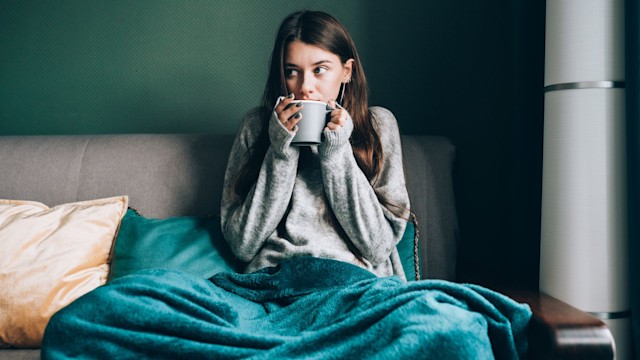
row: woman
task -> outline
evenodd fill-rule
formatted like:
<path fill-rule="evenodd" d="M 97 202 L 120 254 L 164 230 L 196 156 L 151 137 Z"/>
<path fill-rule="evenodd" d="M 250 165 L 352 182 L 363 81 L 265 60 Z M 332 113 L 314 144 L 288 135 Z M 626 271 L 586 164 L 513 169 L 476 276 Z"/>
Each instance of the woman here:
<path fill-rule="evenodd" d="M 367 108 L 366 82 L 355 47 L 344 27 L 326 13 L 298 12 L 285 19 L 278 34 L 262 108 L 247 115 L 234 144 L 226 174 L 221 213 L 224 235 L 236 256 L 247 263 L 246 274 L 221 273 L 207 279 L 162 269 L 148 270 L 120 278 L 85 295 L 54 315 L 46 327 L 42 352 L 42 359 L 99 358 L 200 359 L 222 358 L 229 359 L 348 359 L 431 358 L 516 359 L 526 348 L 526 326 L 530 315 L 527 308 L 488 290 L 438 281 L 403 282 L 404 274 L 395 247 L 405 228 L 409 202 L 404 182 L 398 130 L 393 114 L 383 108 Z M 321 145 L 308 147 L 290 146 L 301 118 L 293 99 L 311 99 L 326 102 L 332 109 Z"/>
<path fill-rule="evenodd" d="M 323 12 L 302 11 L 292 14 L 283 21 L 277 35 L 271 59 L 270 71 L 261 108 L 245 117 L 231 153 L 226 174 L 221 213 L 223 232 L 234 254 L 247 264 L 246 273 L 275 265 L 284 259 L 301 256 L 321 257 L 353 263 L 380 276 L 405 276 L 395 247 L 404 232 L 408 217 L 409 201 L 405 185 L 399 133 L 395 118 L 388 110 L 378 107 L 368 108 L 366 80 L 356 48 L 347 30 L 334 18 Z M 303 147 L 290 146 L 299 122 L 304 120 L 299 112 L 301 108 L 292 104 L 295 99 L 323 101 L 332 109 L 329 121 L 323 133 L 323 143 L 317 146 Z M 274 107 L 280 96 L 285 98 Z"/>

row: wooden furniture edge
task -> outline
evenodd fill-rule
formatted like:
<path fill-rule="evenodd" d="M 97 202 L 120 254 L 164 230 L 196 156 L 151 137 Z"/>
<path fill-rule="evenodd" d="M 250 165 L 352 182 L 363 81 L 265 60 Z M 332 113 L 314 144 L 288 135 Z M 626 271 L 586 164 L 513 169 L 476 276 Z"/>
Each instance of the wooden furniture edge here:
<path fill-rule="evenodd" d="M 544 293 L 530 290 L 522 290 L 500 289 L 500 292 L 519 302 L 529 304 L 533 314 L 530 325 L 529 338 L 529 359 L 614 359 L 615 349 L 615 344 L 612 334 L 605 324 L 599 319 L 564 302 Z"/>

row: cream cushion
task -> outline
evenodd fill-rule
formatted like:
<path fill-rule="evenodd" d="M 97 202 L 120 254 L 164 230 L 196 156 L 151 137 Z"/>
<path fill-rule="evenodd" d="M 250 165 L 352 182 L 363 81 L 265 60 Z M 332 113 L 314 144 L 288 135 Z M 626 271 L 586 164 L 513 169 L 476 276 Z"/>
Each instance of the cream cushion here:
<path fill-rule="evenodd" d="M 118 228 L 128 206 L 128 196 L 108 198 L 64 204 L 50 208 L 38 202 L 13 200 L 0 200 L 0 290 L 0 346 L 35 347 L 40 346 L 45 327 L 53 314 L 76 299 L 106 282 L 109 272 L 111 254 Z"/>

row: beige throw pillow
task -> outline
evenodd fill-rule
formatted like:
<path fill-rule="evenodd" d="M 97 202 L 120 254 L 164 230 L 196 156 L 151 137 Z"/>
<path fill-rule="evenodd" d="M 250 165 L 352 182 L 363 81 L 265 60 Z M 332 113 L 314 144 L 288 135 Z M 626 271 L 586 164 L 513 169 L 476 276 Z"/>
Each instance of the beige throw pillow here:
<path fill-rule="evenodd" d="M 43 204 L 31 201 L 0 200 L 0 346 L 40 347 L 46 325 L 53 314 L 76 299 L 106 282 L 109 271 L 111 253 L 120 222 L 126 212 L 128 204 L 128 196 L 108 198 L 64 204 L 50 208 Z"/>

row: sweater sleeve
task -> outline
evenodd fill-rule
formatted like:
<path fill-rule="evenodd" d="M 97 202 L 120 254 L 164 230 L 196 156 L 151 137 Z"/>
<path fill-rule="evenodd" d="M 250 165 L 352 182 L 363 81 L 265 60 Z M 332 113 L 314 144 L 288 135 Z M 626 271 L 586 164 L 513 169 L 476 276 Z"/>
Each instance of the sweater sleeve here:
<path fill-rule="evenodd" d="M 261 126 L 259 117 L 257 112 L 246 117 L 234 142 L 229 158 L 225 176 L 221 207 L 221 225 L 224 236 L 235 256 L 246 262 L 250 262 L 260 250 L 266 240 L 275 230 L 286 212 L 293 189 L 296 175 L 299 151 L 296 147 L 289 146 L 295 134 L 290 132 L 272 114 L 268 128 L 270 143 L 260 168 L 258 178 L 243 201 L 235 194 L 233 185 L 240 169 L 249 159 L 251 149 L 257 140 Z"/>
<path fill-rule="evenodd" d="M 354 245 L 365 259 L 369 260 L 374 266 L 386 261 L 401 238 L 405 229 L 409 211 L 409 199 L 405 184 L 399 131 L 396 120 L 391 112 L 383 108 L 375 107 L 372 112 L 383 149 L 383 163 L 379 174 L 370 183 L 357 164 L 351 145 L 348 139 L 354 126 L 350 119 L 346 126 L 336 131 L 324 130 L 325 141 L 319 149 L 323 179 L 326 194 L 337 219 Z M 396 209 L 401 210 L 401 215 L 397 216 L 380 202 L 377 195 Z"/>

